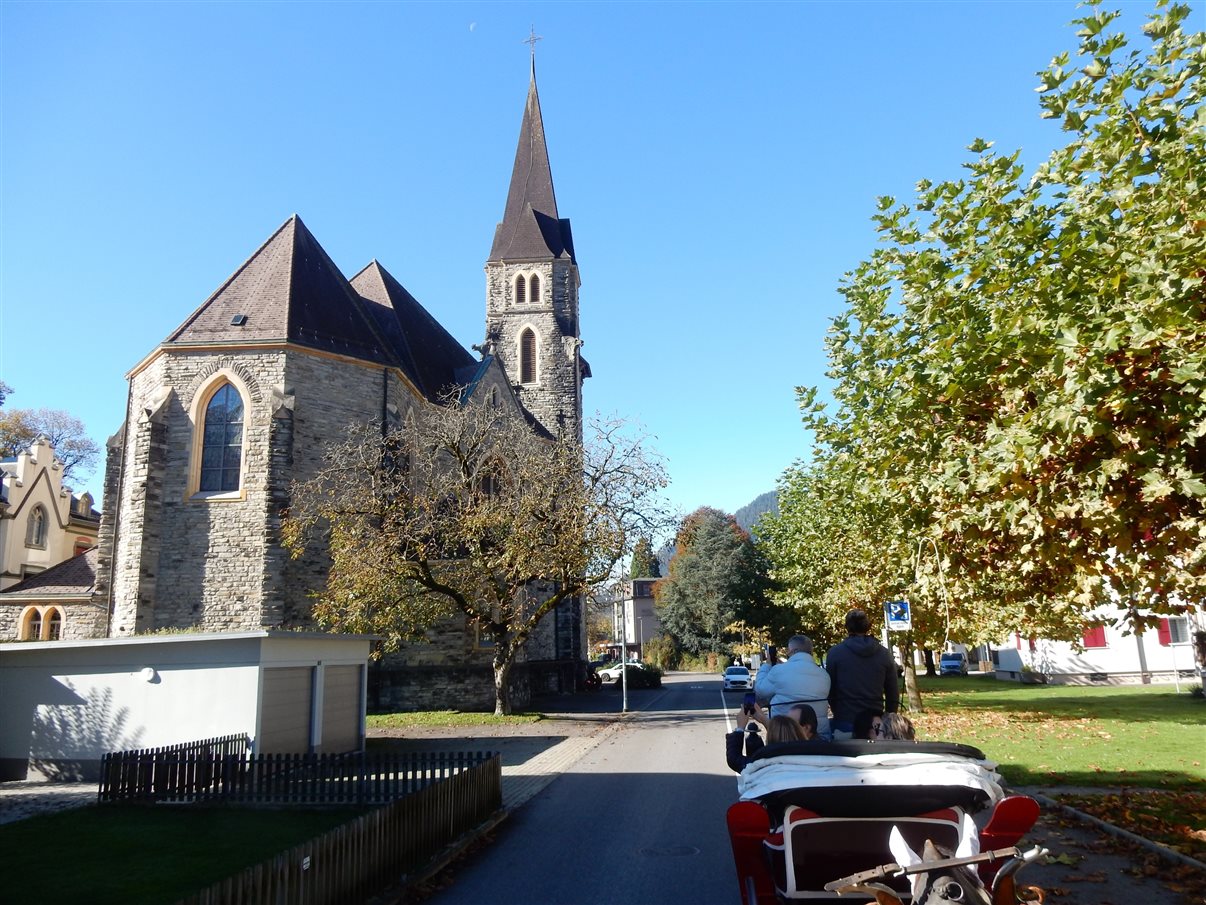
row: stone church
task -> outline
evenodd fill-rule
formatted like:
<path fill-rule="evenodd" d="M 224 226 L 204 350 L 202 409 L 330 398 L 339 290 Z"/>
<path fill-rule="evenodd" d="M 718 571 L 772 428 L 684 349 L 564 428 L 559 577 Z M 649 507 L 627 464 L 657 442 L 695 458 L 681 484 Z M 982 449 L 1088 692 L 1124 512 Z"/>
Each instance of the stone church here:
<path fill-rule="evenodd" d="M 308 626 L 308 598 L 326 579 L 322 564 L 290 559 L 279 543 L 280 513 L 288 505 L 291 482 L 312 476 L 326 442 L 341 435 L 350 419 L 400 425 L 456 388 L 520 408 L 539 430 L 582 437 L 582 385 L 590 370 L 580 353 L 579 276 L 569 221 L 558 212 L 533 67 L 505 209 L 486 263 L 485 333 L 479 357 L 464 349 L 376 259 L 347 280 L 298 216 L 290 217 L 210 296 L 128 374 L 126 421 L 109 443 L 93 603 L 103 620 L 94 633 L 115 638 L 164 629 L 251 630 Z M 432 630 L 427 644 L 415 644 L 371 669 L 370 704 L 412 710 L 430 706 L 493 707 L 490 650 L 462 616 Z M 546 618 L 514 669 L 516 704 L 536 690 L 569 690 L 586 654 L 581 603 L 570 602 Z"/>

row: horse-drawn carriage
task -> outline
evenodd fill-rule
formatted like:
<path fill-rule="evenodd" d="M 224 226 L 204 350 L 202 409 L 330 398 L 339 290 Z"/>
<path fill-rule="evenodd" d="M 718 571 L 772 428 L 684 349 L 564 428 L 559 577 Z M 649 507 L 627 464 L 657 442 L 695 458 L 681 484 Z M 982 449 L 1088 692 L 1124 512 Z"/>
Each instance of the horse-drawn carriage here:
<path fill-rule="evenodd" d="M 729 808 L 727 819 L 743 905 L 766 905 L 803 900 L 873 901 L 882 905 L 963 902 L 981 905 L 1014 905 L 1018 902 L 1041 901 L 1041 892 L 1014 885 L 1018 868 L 1045 854 L 1039 848 L 1023 853 L 1015 845 L 1039 817 L 1038 803 L 1025 796 L 1005 796 L 992 765 L 977 748 L 958 744 L 848 741 L 795 743 L 767 746 L 743 771 L 738 780 L 740 800 Z"/>

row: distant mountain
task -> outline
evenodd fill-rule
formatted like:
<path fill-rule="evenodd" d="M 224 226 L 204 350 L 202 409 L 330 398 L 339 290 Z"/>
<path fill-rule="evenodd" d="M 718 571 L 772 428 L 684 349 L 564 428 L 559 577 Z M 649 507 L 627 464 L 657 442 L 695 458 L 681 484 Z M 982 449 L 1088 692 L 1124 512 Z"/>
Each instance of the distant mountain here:
<path fill-rule="evenodd" d="M 661 575 L 664 577 L 669 575 L 669 564 L 675 553 L 675 545 L 673 539 L 665 542 L 656 554 L 660 567 Z"/>
<path fill-rule="evenodd" d="M 771 490 L 760 495 L 747 505 L 737 510 L 734 515 L 736 521 L 746 532 L 752 532 L 753 527 L 761 516 L 767 512 L 778 513 L 777 491 Z"/>

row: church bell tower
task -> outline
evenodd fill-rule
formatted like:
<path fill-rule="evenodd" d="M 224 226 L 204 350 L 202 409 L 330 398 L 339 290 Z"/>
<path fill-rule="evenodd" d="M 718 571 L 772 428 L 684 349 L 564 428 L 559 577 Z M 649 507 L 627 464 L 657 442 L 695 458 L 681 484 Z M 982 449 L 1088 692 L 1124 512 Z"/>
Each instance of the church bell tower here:
<path fill-rule="evenodd" d="M 554 436 L 568 434 L 581 442 L 583 418 L 582 383 L 590 368 L 580 354 L 579 309 L 579 272 L 574 252 L 570 221 L 559 217 L 548 156 L 533 63 L 517 150 L 503 218 L 496 228 L 492 249 L 485 267 L 487 281 L 486 348 L 498 358 L 525 408 Z"/>

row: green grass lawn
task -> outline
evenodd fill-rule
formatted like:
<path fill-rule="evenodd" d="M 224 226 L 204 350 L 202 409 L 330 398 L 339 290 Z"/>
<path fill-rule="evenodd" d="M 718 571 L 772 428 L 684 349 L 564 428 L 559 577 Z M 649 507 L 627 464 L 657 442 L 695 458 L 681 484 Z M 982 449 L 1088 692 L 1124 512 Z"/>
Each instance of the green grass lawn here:
<path fill-rule="evenodd" d="M 1108 687 L 1023 685 L 979 677 L 919 678 L 925 713 L 911 714 L 921 739 L 960 742 L 978 747 L 999 764 L 999 770 L 1010 785 L 1138 786 L 1161 789 L 1206 789 L 1206 703 L 1185 693 L 1177 694 L 1171 686 L 1134 686 Z"/>
<path fill-rule="evenodd" d="M 174 901 L 321 834 L 360 815 L 364 810 L 264 810 L 185 807 L 107 805 L 82 808 L 0 825 L 0 850 L 5 852 L 10 869 L 5 872 L 2 897 L 6 902 L 48 905 L 160 905 Z"/>
<path fill-rule="evenodd" d="M 368 714 L 367 719 L 367 728 L 454 727 L 499 726 L 529 724 L 538 722 L 544 719 L 543 713 L 525 713 L 497 716 L 492 713 L 449 711 L 425 711 L 378 714 Z"/>

